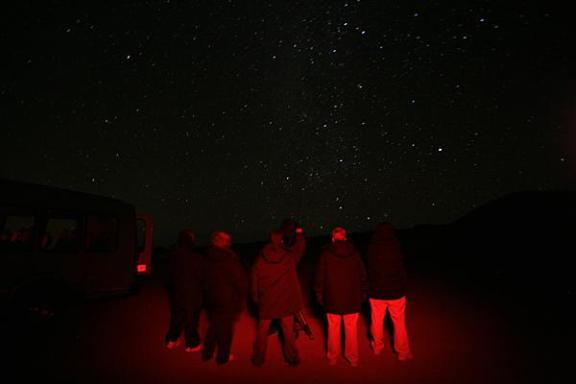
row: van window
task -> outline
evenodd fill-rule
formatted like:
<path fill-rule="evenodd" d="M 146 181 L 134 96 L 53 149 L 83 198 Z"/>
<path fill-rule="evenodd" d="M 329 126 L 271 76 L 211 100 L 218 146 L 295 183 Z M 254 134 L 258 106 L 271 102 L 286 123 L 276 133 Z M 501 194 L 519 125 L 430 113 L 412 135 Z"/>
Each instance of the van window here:
<path fill-rule="evenodd" d="M 41 244 L 41 249 L 45 251 L 68 252 L 74 252 L 79 250 L 79 220 L 76 218 L 49 218 L 47 223 L 46 230 L 42 237 Z"/>
<path fill-rule="evenodd" d="M 105 252 L 116 251 L 118 244 L 118 231 L 117 220 L 115 217 L 95 215 L 87 216 L 86 239 L 85 249 L 88 251 L 97 252 Z"/>
<path fill-rule="evenodd" d="M 0 249 L 26 250 L 31 249 L 33 241 L 34 220 L 34 216 L 28 215 L 7 215 L 0 219 Z"/>

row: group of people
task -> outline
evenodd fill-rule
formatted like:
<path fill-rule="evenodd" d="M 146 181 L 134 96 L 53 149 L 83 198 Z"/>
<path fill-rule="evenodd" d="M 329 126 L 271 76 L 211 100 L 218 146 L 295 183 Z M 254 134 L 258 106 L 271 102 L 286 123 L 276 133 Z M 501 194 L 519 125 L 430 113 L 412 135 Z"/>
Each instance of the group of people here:
<path fill-rule="evenodd" d="M 302 312 L 304 304 L 297 267 L 306 250 L 306 241 L 302 230 L 294 220 L 287 219 L 279 229 L 272 232 L 268 242 L 260 251 L 247 278 L 238 256 L 231 248 L 231 237 L 227 232 L 217 231 L 211 237 L 210 246 L 203 256 L 195 250 L 195 234 L 191 229 L 181 231 L 177 245 L 170 254 L 170 284 L 171 320 L 164 344 L 171 350 L 180 344 L 180 334 L 184 331 L 185 350 L 189 352 L 200 351 L 205 362 L 215 357 L 217 364 L 224 364 L 234 358 L 230 351 L 234 333 L 234 325 L 245 305 L 247 294 L 258 309 L 258 323 L 251 361 L 256 367 L 265 363 L 268 340 L 274 320 L 279 323 L 283 338 L 283 352 L 286 362 L 291 366 L 299 366 L 300 358 L 296 343 L 296 325 L 307 327 Z M 348 239 L 346 230 L 339 226 L 331 231 L 331 242 L 323 247 L 316 268 L 313 288 L 316 299 L 326 313 L 327 327 L 327 340 L 326 357 L 330 365 L 336 365 L 341 354 L 341 334 L 344 327 L 344 358 L 351 366 L 357 366 L 359 361 L 357 321 L 364 301 L 369 300 L 371 315 L 371 346 L 374 354 L 380 354 L 384 347 L 384 318 L 389 311 L 394 330 L 393 346 L 399 361 L 412 359 L 405 322 L 405 304 L 406 276 L 401 248 L 393 227 L 388 222 L 377 225 L 367 250 L 365 260 L 352 242 Z M 200 315 L 205 308 L 209 323 L 202 345 L 198 331 Z"/>

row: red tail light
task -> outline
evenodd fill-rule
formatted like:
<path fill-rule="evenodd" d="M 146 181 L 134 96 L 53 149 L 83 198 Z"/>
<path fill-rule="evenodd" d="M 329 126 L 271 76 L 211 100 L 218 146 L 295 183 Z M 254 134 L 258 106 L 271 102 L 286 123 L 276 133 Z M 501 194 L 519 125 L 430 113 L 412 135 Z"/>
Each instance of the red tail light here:
<path fill-rule="evenodd" d="M 140 273 L 145 273 L 147 270 L 147 265 L 145 264 L 138 264 L 137 267 L 137 272 Z"/>

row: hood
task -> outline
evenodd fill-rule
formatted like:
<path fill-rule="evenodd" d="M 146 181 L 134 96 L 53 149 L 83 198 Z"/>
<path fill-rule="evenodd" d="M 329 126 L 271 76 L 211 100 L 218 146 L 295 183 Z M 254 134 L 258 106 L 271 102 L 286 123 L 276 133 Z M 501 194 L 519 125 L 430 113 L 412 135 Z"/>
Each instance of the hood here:
<path fill-rule="evenodd" d="M 354 254 L 356 250 L 354 246 L 348 241 L 336 241 L 327 245 L 325 249 L 329 252 L 337 257 L 344 258 L 350 257 Z"/>
<path fill-rule="evenodd" d="M 378 225 L 372 237 L 371 242 L 374 243 L 381 243 L 389 241 L 393 239 L 396 239 L 396 235 L 395 230 L 391 224 L 387 223 L 383 223 Z"/>
<path fill-rule="evenodd" d="M 273 263 L 281 263 L 285 256 L 286 256 L 286 252 L 283 246 L 273 243 L 268 243 L 262 250 L 261 254 L 263 258 L 266 262 Z"/>

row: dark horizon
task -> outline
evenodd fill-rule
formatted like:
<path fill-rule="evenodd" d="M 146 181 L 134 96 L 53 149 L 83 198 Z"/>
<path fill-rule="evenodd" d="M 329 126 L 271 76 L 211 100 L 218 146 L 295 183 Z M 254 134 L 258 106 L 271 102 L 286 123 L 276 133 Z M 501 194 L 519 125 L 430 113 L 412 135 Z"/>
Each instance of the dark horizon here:
<path fill-rule="evenodd" d="M 4 126 L 0 149 L 0 177 L 119 198 L 156 217 L 156 244 L 166 246 L 174 242 L 181 227 L 193 227 L 204 240 L 215 229 L 229 230 L 237 244 L 261 240 L 286 217 L 298 218 L 309 236 L 326 235 L 333 225 L 343 225 L 353 232 L 368 232 L 378 221 L 390 221 L 398 228 L 451 223 L 480 206 L 520 191 L 574 190 L 576 127 L 576 39 L 567 5 L 531 1 L 442 4 L 351 1 L 319 2 L 238 2 L 200 3 L 137 1 L 114 4 L 68 4 L 52 1 L 36 4 L 28 2 L 7 6 L 2 30 L 9 52 L 8 68 L 0 82 Z"/>

